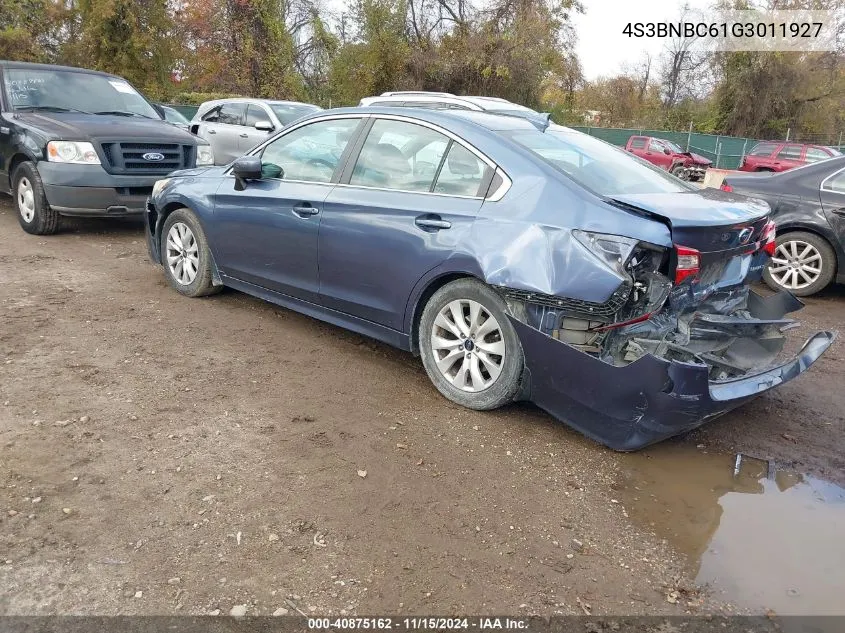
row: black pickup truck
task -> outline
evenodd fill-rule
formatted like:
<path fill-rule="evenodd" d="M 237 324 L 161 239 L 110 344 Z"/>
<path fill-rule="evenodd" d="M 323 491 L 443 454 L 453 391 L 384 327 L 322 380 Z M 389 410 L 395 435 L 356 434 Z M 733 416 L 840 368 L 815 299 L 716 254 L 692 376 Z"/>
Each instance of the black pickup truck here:
<path fill-rule="evenodd" d="M 12 194 L 21 226 L 26 232 L 40 235 L 56 233 L 60 216 L 110 217 L 142 214 L 146 200 L 155 182 L 175 170 L 213 164 L 212 150 L 205 141 L 163 120 L 157 110 L 128 81 L 113 75 L 76 68 L 16 62 L 0 61 L 0 192 Z"/>

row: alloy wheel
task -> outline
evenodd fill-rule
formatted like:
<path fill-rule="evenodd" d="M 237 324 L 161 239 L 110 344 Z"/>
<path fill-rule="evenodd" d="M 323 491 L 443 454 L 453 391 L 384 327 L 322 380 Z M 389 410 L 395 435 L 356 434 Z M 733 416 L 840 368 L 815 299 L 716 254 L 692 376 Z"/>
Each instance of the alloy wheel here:
<path fill-rule="evenodd" d="M 195 236 L 186 223 L 176 222 L 170 228 L 166 242 L 166 261 L 172 277 L 179 283 L 183 285 L 190 285 L 196 277 L 199 269 L 199 250 Z"/>
<path fill-rule="evenodd" d="M 431 334 L 431 346 L 437 368 L 448 381 L 456 387 L 467 392 L 479 392 L 491 386 L 500 375 L 505 358 L 506 348 L 501 327 L 493 315 L 481 304 L 472 300 L 452 300 L 442 308 L 435 319 Z"/>
<path fill-rule="evenodd" d="M 814 246 L 802 240 L 796 240 L 784 241 L 778 246 L 770 264 L 769 273 L 776 283 L 787 289 L 794 290 L 805 288 L 817 281 L 822 273 L 822 256 Z"/>
<path fill-rule="evenodd" d="M 32 185 L 28 178 L 24 176 L 19 180 L 17 190 L 17 198 L 19 211 L 23 220 L 27 223 L 32 222 L 35 216 L 35 199 L 34 190 Z"/>

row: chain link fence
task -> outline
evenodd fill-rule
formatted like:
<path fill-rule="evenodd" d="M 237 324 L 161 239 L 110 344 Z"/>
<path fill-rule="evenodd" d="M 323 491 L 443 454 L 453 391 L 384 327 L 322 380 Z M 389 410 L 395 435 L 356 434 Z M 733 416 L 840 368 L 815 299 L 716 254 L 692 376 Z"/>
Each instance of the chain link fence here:
<path fill-rule="evenodd" d="M 743 156 L 761 140 L 755 139 L 697 133 L 690 131 L 685 132 L 626 128 L 609 128 L 574 126 L 573 128 L 616 145 L 624 147 L 631 136 L 648 136 L 669 140 L 688 151 L 701 155 L 712 161 L 714 167 L 726 169 L 737 169 Z M 788 139 L 797 143 L 812 143 L 836 148 L 845 153 L 844 139 L 841 134 L 835 143 L 830 142 L 830 137 L 825 135 L 822 143 L 822 135 L 816 135 L 820 140 L 808 140 L 812 135 L 804 137 L 800 136 Z"/>

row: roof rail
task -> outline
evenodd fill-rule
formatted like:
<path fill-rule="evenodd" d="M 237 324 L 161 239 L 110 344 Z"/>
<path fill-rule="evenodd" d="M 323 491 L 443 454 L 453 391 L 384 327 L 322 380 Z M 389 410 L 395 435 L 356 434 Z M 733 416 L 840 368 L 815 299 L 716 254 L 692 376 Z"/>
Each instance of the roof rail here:
<path fill-rule="evenodd" d="M 422 91 L 389 91 L 381 94 L 380 96 L 388 96 L 411 95 L 421 95 L 450 97 L 454 97 L 455 95 L 451 93 L 440 92 Z"/>

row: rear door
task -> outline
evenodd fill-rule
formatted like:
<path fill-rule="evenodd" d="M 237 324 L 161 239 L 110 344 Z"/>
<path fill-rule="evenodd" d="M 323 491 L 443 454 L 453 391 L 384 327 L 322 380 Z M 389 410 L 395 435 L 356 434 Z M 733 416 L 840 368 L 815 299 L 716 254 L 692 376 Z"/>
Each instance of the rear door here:
<path fill-rule="evenodd" d="M 838 240 L 837 250 L 841 258 L 845 253 L 845 168 L 833 174 L 821 182 L 820 198 L 826 217 L 833 228 Z M 840 274 L 845 273 L 840 268 Z"/>
<path fill-rule="evenodd" d="M 240 135 L 244 129 L 246 106 L 245 102 L 225 102 L 216 109 L 214 120 L 206 119 L 208 123 L 206 128 L 208 136 L 204 137 L 211 143 L 214 153 L 216 164 L 227 164 L 242 155 L 240 151 Z"/>
<path fill-rule="evenodd" d="M 786 144 L 780 149 L 774 157 L 772 164 L 775 171 L 783 171 L 797 167 L 804 164 L 803 157 L 803 146 L 799 144 Z"/>
<path fill-rule="evenodd" d="M 323 305 L 402 332 L 406 306 L 413 288 L 422 277 L 449 257 L 468 231 L 479 210 L 493 171 L 492 163 L 442 129 L 417 121 L 394 117 L 375 117 L 355 161 L 348 164 L 343 177 L 325 201 L 319 240 L 320 299 Z"/>
<path fill-rule="evenodd" d="M 636 136 L 630 138 L 628 146 L 628 151 L 633 154 L 642 158 L 645 158 L 646 150 L 648 141 L 648 137 L 640 137 Z"/>

